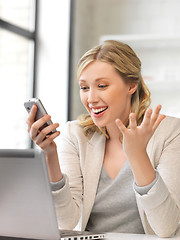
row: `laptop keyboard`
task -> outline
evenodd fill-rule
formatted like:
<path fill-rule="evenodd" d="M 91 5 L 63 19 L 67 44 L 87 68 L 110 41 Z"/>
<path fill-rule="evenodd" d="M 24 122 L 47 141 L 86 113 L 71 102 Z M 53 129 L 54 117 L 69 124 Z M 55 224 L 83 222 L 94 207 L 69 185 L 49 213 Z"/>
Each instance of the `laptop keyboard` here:
<path fill-rule="evenodd" d="M 93 239 L 91 240 L 95 239 L 97 240 L 104 239 L 104 234 L 99 234 L 98 232 L 97 236 L 95 233 L 93 233 L 86 231 L 82 231 L 66 230 L 60 230 L 60 234 L 61 238 L 68 240 L 81 240 L 88 239 L 86 240 Z"/>

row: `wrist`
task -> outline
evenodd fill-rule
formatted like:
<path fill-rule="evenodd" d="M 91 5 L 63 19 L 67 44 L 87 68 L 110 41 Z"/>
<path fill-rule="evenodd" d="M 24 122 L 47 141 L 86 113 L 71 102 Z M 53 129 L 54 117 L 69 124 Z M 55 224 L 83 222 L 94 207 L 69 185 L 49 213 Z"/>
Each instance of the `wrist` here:
<path fill-rule="evenodd" d="M 48 169 L 49 177 L 51 182 L 56 182 L 60 181 L 63 178 L 60 167 L 59 162 L 57 151 L 53 151 L 53 152 L 46 154 L 46 161 Z"/>
<path fill-rule="evenodd" d="M 137 185 L 137 186 L 142 187 L 148 185 L 154 181 L 156 177 L 156 173 L 151 163 L 147 153 L 145 150 L 144 152 L 142 152 L 137 155 L 132 157 L 133 158 L 128 159 L 134 176 L 135 181 Z"/>

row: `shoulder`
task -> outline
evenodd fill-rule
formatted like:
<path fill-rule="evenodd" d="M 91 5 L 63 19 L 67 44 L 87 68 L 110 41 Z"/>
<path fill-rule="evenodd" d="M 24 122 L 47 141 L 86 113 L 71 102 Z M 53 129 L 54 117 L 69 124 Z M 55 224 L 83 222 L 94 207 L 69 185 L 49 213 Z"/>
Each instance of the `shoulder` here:
<path fill-rule="evenodd" d="M 93 150 L 95 145 L 100 146 L 99 149 L 101 149 L 101 147 L 104 143 L 104 138 L 106 137 L 98 132 L 93 132 L 90 136 L 86 136 L 84 133 L 83 127 L 79 124 L 78 120 L 74 120 L 76 121 L 70 121 L 65 124 L 61 129 L 61 133 L 57 143 L 58 147 L 58 153 L 61 154 L 78 154 L 83 159 L 85 158 L 84 154 L 86 154 L 88 148 L 91 147 Z M 61 161 L 61 163 L 63 158 L 64 160 L 64 157 L 62 157 Z"/>
<path fill-rule="evenodd" d="M 180 119 L 175 117 L 167 116 L 162 121 L 158 127 L 155 132 L 155 136 L 157 135 L 161 137 L 169 138 L 173 138 L 179 135 L 180 133 Z"/>
<path fill-rule="evenodd" d="M 75 120 L 73 121 L 68 121 L 63 127 L 61 131 L 61 136 L 64 137 L 74 139 L 72 138 L 77 138 L 82 139 L 86 138 L 86 135 L 85 137 L 83 129 L 80 125 L 78 121 L 79 120 Z"/>
<path fill-rule="evenodd" d="M 170 116 L 166 116 L 163 121 L 162 121 L 160 125 L 164 126 L 168 126 L 167 125 L 172 127 L 173 129 L 174 127 L 180 130 L 180 118 Z"/>
<path fill-rule="evenodd" d="M 149 143 L 148 146 L 147 151 L 148 149 L 149 156 L 151 156 L 151 161 L 156 168 L 158 164 L 159 165 L 161 158 L 161 163 L 164 162 L 169 162 L 170 157 L 171 159 L 171 163 L 172 165 L 172 160 L 177 161 L 178 158 L 179 160 L 180 148 L 180 119 L 174 117 L 166 116 L 166 118 L 162 120 L 162 121 L 156 130 Z M 163 159 L 162 157 L 163 154 Z"/>
<path fill-rule="evenodd" d="M 72 141 L 75 142 L 73 141 L 83 142 L 87 142 L 91 140 L 95 136 L 100 135 L 96 133 L 97 132 L 91 134 L 91 135 L 86 136 L 84 132 L 84 130 L 82 126 L 80 124 L 78 120 L 73 120 L 75 121 L 68 121 L 62 129 L 61 133 L 62 137 L 68 138 Z"/>
<path fill-rule="evenodd" d="M 173 117 L 169 116 L 166 116 L 162 121 L 156 130 L 153 137 L 154 139 L 158 144 L 159 145 L 161 141 L 164 146 L 165 147 L 167 143 L 168 144 L 173 140 L 177 140 L 179 143 L 180 135 L 180 119 L 178 118 Z"/>
<path fill-rule="evenodd" d="M 63 129 L 63 132 L 67 132 L 68 131 L 69 132 L 70 131 L 83 132 L 83 130 L 81 126 L 80 125 L 78 120 L 74 120 L 72 121 L 68 121 L 65 125 Z"/>

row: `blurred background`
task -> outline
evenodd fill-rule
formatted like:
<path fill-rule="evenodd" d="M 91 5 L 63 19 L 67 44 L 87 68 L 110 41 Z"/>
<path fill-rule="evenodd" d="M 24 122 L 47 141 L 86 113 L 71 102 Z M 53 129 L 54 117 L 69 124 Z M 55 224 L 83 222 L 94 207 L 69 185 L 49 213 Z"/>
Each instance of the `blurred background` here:
<path fill-rule="evenodd" d="M 84 52 L 106 39 L 115 39 L 129 44 L 134 50 L 142 61 L 142 74 L 152 94 L 152 107 L 160 103 L 163 107 L 162 112 L 171 116 L 180 117 L 180 17 L 179 13 L 180 5 L 180 0 L 67 0 L 63 1 L 57 0 L 0 0 L 0 130 L 0 148 L 26 148 L 32 146 L 27 131 L 26 123 L 27 113 L 23 105 L 24 101 L 32 97 L 40 97 L 53 121 L 57 121 L 63 126 L 67 121 L 76 119 L 80 114 L 85 112 L 79 97 L 79 88 L 76 75 L 77 63 Z"/>

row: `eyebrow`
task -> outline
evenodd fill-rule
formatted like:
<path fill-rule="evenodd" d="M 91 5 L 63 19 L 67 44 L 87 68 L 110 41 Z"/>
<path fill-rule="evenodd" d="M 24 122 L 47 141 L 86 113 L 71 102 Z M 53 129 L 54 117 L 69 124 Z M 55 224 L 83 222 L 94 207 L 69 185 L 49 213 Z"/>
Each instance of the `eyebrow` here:
<path fill-rule="evenodd" d="M 105 77 L 101 77 L 94 80 L 97 82 L 101 80 L 109 80 L 109 78 Z M 82 79 L 80 79 L 79 82 L 86 82 L 86 80 Z"/>

